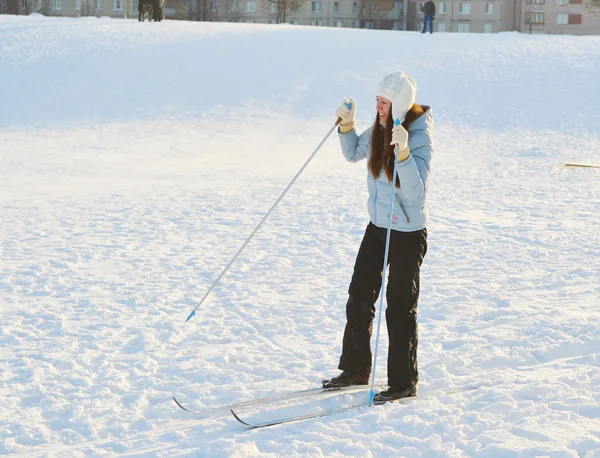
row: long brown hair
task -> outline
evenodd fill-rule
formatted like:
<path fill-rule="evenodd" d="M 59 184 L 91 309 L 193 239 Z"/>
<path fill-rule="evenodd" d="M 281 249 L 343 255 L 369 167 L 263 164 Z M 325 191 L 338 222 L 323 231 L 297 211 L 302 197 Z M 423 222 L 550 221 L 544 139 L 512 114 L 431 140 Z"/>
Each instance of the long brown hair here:
<path fill-rule="evenodd" d="M 394 169 L 394 159 L 395 157 L 394 146 L 390 145 L 392 134 L 393 121 L 391 108 L 384 126 L 381 126 L 379 113 L 376 114 L 376 118 L 373 126 L 371 140 L 371 152 L 368 165 L 371 174 L 376 178 L 378 178 L 382 170 L 384 170 L 389 182 L 391 183 Z M 402 125 L 407 131 L 409 127 L 418 117 L 424 114 L 427 108 L 415 103 L 408 112 Z M 400 187 L 399 180 L 396 180 L 396 187 Z"/>

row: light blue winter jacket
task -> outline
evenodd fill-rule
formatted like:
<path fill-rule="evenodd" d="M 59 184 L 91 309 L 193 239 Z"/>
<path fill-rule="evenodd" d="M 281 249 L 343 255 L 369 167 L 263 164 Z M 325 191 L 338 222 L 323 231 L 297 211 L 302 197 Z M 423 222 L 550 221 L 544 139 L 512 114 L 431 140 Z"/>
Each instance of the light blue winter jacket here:
<path fill-rule="evenodd" d="M 430 164 L 434 150 L 432 138 L 433 128 L 433 119 L 430 108 L 425 113 L 415 120 L 408 129 L 409 136 L 408 145 L 410 152 L 409 159 L 397 164 L 397 172 L 400 183 L 400 188 L 395 188 L 395 197 L 392 215 L 392 229 L 403 232 L 417 231 L 426 227 L 428 218 L 427 201 L 427 186 L 430 169 Z M 368 210 L 371 222 L 378 227 L 387 228 L 388 224 L 392 184 L 388 182 L 387 176 L 383 169 L 378 178 L 374 178 L 369 170 L 367 179 L 368 189 Z M 360 135 L 354 130 L 344 134 L 340 132 L 339 136 L 343 154 L 350 163 L 370 158 L 372 126 Z"/>

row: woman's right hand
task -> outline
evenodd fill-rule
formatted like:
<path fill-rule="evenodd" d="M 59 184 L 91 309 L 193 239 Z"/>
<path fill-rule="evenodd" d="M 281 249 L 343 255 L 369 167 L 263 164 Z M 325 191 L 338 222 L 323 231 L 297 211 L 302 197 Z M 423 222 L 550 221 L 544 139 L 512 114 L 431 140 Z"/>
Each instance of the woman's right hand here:
<path fill-rule="evenodd" d="M 342 133 L 346 133 L 353 129 L 355 125 L 356 103 L 353 98 L 348 99 L 344 99 L 342 103 L 335 113 L 338 118 L 338 121 L 340 125 L 340 129 Z"/>

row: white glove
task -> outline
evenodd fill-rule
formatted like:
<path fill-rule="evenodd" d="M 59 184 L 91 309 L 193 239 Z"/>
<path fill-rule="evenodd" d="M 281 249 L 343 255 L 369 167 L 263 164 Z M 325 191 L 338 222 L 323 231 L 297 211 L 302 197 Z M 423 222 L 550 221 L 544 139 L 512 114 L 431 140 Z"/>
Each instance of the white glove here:
<path fill-rule="evenodd" d="M 355 125 L 356 103 L 353 98 L 348 99 L 343 99 L 342 105 L 336 110 L 335 114 L 339 119 L 340 129 L 342 133 L 346 133 L 354 129 Z M 348 106 L 349 103 L 350 109 Z"/>
<path fill-rule="evenodd" d="M 409 154 L 408 143 L 408 133 L 400 123 L 392 128 L 392 140 L 390 144 L 398 146 L 398 156 L 397 158 L 398 162 L 402 162 L 407 159 Z"/>

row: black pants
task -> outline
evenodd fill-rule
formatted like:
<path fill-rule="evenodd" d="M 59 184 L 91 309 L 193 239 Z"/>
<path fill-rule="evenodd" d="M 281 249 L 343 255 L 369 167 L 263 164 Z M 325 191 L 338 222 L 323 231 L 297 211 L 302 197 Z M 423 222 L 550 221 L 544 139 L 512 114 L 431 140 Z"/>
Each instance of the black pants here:
<path fill-rule="evenodd" d="M 417 305 L 419 293 L 420 267 L 427 250 L 427 229 L 414 232 L 401 232 L 392 230 L 391 234 L 388 258 L 389 272 L 386 295 L 387 302 L 386 319 L 389 338 L 388 363 L 388 385 L 401 389 L 418 382 L 417 359 Z M 386 236 L 387 230 L 369 223 L 359 249 L 349 290 L 349 297 L 346 307 L 347 322 L 344 334 L 342 354 L 338 368 L 347 372 L 370 372 L 372 363 L 370 340 L 375 312 L 375 304 L 380 293 Z"/>

